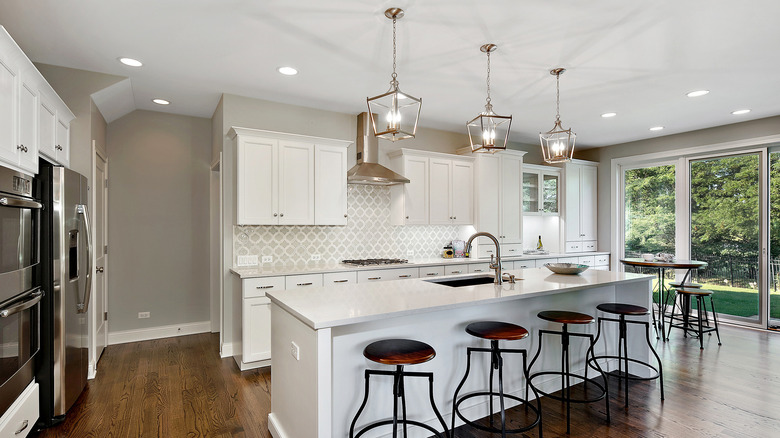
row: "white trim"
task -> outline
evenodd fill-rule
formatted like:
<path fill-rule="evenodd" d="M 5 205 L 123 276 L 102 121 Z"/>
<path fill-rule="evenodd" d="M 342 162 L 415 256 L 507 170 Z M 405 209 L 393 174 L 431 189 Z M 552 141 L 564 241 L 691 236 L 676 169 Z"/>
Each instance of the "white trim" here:
<path fill-rule="evenodd" d="M 233 344 L 231 343 L 224 343 L 221 345 L 220 356 L 221 358 L 225 358 L 234 356 L 233 355 Z"/>
<path fill-rule="evenodd" d="M 752 147 L 769 146 L 770 144 L 780 142 L 780 135 L 766 136 L 708 145 L 697 146 L 684 149 L 674 150 L 615 158 L 611 160 L 613 164 L 624 165 L 629 165 L 645 163 L 653 163 L 657 161 L 676 159 L 682 157 L 689 157 L 697 155 L 722 153 L 731 150 L 738 151 L 743 148 Z"/>
<path fill-rule="evenodd" d="M 92 361 L 90 361 L 88 365 L 88 371 L 87 380 L 91 380 L 95 379 L 97 370 L 96 369 L 96 363 Z"/>
<path fill-rule="evenodd" d="M 291 438 L 284 431 L 277 419 L 274 413 L 268 413 L 268 429 L 273 438 Z"/>
<path fill-rule="evenodd" d="M 200 321 L 202 322 L 189 323 L 154 327 L 142 329 L 129 330 L 113 332 L 109 332 L 109 340 L 108 344 L 111 345 L 148 340 L 210 332 L 211 325 L 210 321 Z"/>

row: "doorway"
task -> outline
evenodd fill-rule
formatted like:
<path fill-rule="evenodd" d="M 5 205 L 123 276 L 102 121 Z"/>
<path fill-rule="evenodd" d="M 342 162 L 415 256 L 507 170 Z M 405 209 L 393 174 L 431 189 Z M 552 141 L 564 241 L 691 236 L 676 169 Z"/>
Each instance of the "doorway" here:
<path fill-rule="evenodd" d="M 94 148 L 94 140 L 93 142 L 94 157 L 93 198 L 94 248 L 95 267 L 94 284 L 94 318 L 93 323 L 95 338 L 93 360 L 96 368 L 103 351 L 107 344 L 108 334 L 108 283 L 107 278 L 108 274 L 107 237 L 107 221 L 108 189 L 107 185 L 108 173 L 108 167 L 107 158 Z"/>

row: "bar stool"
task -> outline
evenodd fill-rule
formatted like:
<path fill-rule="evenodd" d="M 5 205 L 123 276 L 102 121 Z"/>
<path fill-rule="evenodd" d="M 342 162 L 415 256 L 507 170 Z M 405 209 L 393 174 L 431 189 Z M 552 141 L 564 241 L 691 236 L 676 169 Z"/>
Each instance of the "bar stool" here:
<path fill-rule="evenodd" d="M 589 339 L 589 346 L 586 355 L 586 361 L 588 356 L 594 357 L 593 349 L 596 341 L 591 333 L 572 333 L 568 331 L 568 324 L 589 324 L 593 322 L 593 317 L 581 312 L 557 311 L 541 311 L 537 316 L 541 319 L 548 321 L 562 324 L 562 331 L 539 330 L 539 345 L 537 351 L 528 368 L 529 373 L 541 352 L 543 335 L 560 335 L 562 348 L 561 357 L 561 371 L 544 371 L 531 374 L 526 383 L 540 393 L 553 399 L 566 402 L 567 418 L 567 433 L 570 433 L 570 417 L 571 403 L 590 403 L 605 399 L 607 423 L 610 422 L 609 400 L 606 396 L 608 392 L 608 384 L 607 377 L 597 362 L 593 362 L 605 382 L 603 386 L 597 382 L 589 380 L 585 377 L 571 372 L 569 361 L 569 347 L 570 337 L 580 337 Z M 537 388 L 533 383 L 533 379 L 546 375 L 561 375 L 561 396 L 552 395 Z M 600 394 L 591 398 L 572 398 L 570 380 L 571 376 L 582 380 L 584 386 L 591 384 L 598 388 Z"/>
<path fill-rule="evenodd" d="M 538 395 L 534 389 L 537 401 L 536 407 L 529 404 L 527 400 L 528 395 L 526 391 L 525 399 L 509 394 L 504 394 L 503 379 L 503 362 L 502 353 L 518 353 L 522 355 L 523 361 L 523 374 L 526 380 L 528 379 L 527 360 L 527 351 L 523 349 L 504 349 L 499 347 L 499 341 L 519 340 L 528 337 L 529 333 L 525 328 L 511 323 L 491 321 L 482 321 L 469 324 L 466 328 L 467 333 L 478 338 L 490 340 L 490 348 L 467 347 L 467 366 L 466 371 L 453 396 L 452 431 L 455 427 L 455 415 L 467 424 L 477 429 L 494 433 L 501 433 L 502 438 L 506 437 L 507 433 L 516 433 L 525 432 L 539 425 L 539 437 L 542 438 L 541 409 L 541 403 Z M 490 367 L 489 390 L 470 393 L 458 399 L 458 394 L 466 381 L 470 372 L 471 362 L 471 355 L 474 352 L 490 353 Z M 465 418 L 459 410 L 460 403 L 471 398 L 489 396 L 490 408 L 490 414 L 489 427 L 478 424 Z M 515 429 L 506 429 L 505 398 L 517 401 L 534 411 L 535 419 L 531 424 Z M 499 399 L 500 407 L 501 429 L 493 426 L 493 399 L 496 395 Z M 498 394 L 493 389 L 493 384 L 494 370 L 498 370 Z"/>
<path fill-rule="evenodd" d="M 594 342 L 598 342 L 602 328 L 602 322 L 617 322 L 619 327 L 618 355 L 597 355 L 587 361 L 590 368 L 597 369 L 594 365 L 599 359 L 618 359 L 618 377 L 623 380 L 624 390 L 625 407 L 628 408 L 628 380 L 653 380 L 658 378 L 660 383 L 661 400 L 664 400 L 662 366 L 660 358 L 652 346 L 650 339 L 650 323 L 646 321 L 627 320 L 625 316 L 645 316 L 650 313 L 647 308 L 635 305 L 619 303 L 605 303 L 597 305 L 597 310 L 606 313 L 618 315 L 618 319 L 606 317 L 599 317 L 597 335 Z M 627 330 L 628 324 L 644 325 L 647 344 L 657 361 L 657 368 L 646 362 L 633 358 L 628 358 L 627 347 Z M 656 375 L 649 377 L 641 377 L 628 374 L 628 368 L 629 362 L 645 366 L 654 371 Z"/>
<path fill-rule="evenodd" d="M 669 327 L 667 333 L 667 341 L 673 327 L 683 329 L 684 337 L 687 337 L 689 331 L 696 332 L 700 342 L 700 349 L 703 349 L 703 334 L 715 331 L 718 339 L 718 345 L 722 345 L 719 334 L 717 318 L 712 297 L 713 292 L 709 290 L 692 288 L 687 289 L 683 288 L 675 289 L 675 295 L 671 313 L 669 317 Z M 690 322 L 691 298 L 697 299 L 697 328 Z M 704 298 L 710 297 L 710 307 L 712 312 L 714 327 L 709 325 L 709 319 Z M 675 308 L 678 298 L 680 302 L 681 315 L 676 315 Z M 673 321 L 678 321 L 677 325 Z M 706 326 L 702 323 L 706 321 Z"/>
<path fill-rule="evenodd" d="M 423 363 L 435 358 L 436 351 L 428 344 L 418 341 L 406 339 L 388 339 L 373 342 L 364 348 L 363 354 L 367 359 L 381 364 L 397 366 L 394 371 L 365 369 L 365 393 L 363 401 L 351 424 L 349 438 L 357 438 L 368 431 L 381 426 L 392 424 L 393 428 L 393 437 L 397 437 L 397 424 L 403 424 L 403 436 L 407 437 L 407 424 L 423 428 L 431 432 L 437 437 L 449 437 L 446 425 L 434 402 L 433 389 L 433 372 L 404 372 L 404 366 Z M 358 418 L 367 404 L 369 393 L 369 379 L 371 375 L 393 376 L 393 384 L 394 406 L 392 419 L 379 421 L 366 426 L 354 436 L 354 429 Z M 444 435 L 425 423 L 407 419 L 407 415 L 404 382 L 404 377 L 427 377 L 429 381 L 429 395 L 432 408 L 443 428 Z M 401 398 L 402 412 L 402 419 L 398 418 L 398 398 Z"/>

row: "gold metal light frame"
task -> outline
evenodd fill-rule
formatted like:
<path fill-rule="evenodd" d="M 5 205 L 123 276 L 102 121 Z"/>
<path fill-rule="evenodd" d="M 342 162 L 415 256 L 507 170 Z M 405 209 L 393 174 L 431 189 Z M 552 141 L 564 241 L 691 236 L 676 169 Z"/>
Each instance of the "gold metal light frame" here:
<path fill-rule="evenodd" d="M 570 161 L 573 157 L 574 147 L 576 139 L 576 134 L 572 132 L 571 128 L 565 130 L 562 126 L 560 118 L 560 90 L 559 83 L 560 75 L 566 70 L 563 68 L 556 68 L 550 71 L 550 74 L 556 76 L 556 87 L 557 91 L 556 110 L 557 111 L 555 123 L 552 129 L 545 133 L 540 133 L 540 140 L 544 161 L 548 163 L 557 163 Z"/>
<path fill-rule="evenodd" d="M 404 16 L 404 11 L 399 8 L 390 8 L 385 11 L 385 16 L 393 21 L 393 70 L 389 90 L 383 94 L 367 99 L 368 112 L 371 116 L 373 131 L 376 137 L 394 141 L 406 139 L 415 137 L 420 112 L 423 99 L 414 97 L 400 90 L 396 70 L 396 21 Z"/>
<path fill-rule="evenodd" d="M 486 152 L 493 153 L 497 151 L 506 149 L 511 126 L 512 116 L 505 116 L 497 115 L 493 110 L 490 94 L 490 54 L 498 49 L 495 44 L 485 44 L 480 47 L 480 51 L 487 54 L 487 95 L 485 109 L 482 113 L 467 123 L 467 128 L 469 136 L 472 152 Z"/>

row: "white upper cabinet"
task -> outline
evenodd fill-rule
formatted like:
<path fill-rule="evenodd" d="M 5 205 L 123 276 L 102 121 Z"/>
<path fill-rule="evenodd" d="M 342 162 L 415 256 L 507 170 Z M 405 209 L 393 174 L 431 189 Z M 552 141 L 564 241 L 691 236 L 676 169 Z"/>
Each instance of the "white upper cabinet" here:
<path fill-rule="evenodd" d="M 236 140 L 237 200 L 237 225 L 346 225 L 346 149 L 351 142 L 233 127 L 228 134 Z"/>
<path fill-rule="evenodd" d="M 522 243 L 522 156 L 510 155 L 500 156 L 501 165 L 500 180 L 501 181 L 500 188 L 501 197 L 500 208 L 500 238 L 502 244 Z"/>
<path fill-rule="evenodd" d="M 560 168 L 549 166 L 523 164 L 523 215 L 559 215 L 559 210 Z"/>
<path fill-rule="evenodd" d="M 561 165 L 564 170 L 564 194 L 563 205 L 565 251 L 571 252 L 597 251 L 597 175 L 598 167 L 597 163 L 580 160 L 572 160 L 572 162 Z"/>
<path fill-rule="evenodd" d="M 39 107 L 47 94 L 49 112 L 63 127 L 60 131 L 63 139 L 60 143 L 69 146 L 69 125 L 74 116 L 5 30 L 0 25 L 0 161 L 12 168 L 32 175 L 38 172 L 38 152 L 50 152 L 40 150 L 42 142 L 51 139 L 52 149 L 57 130 L 55 124 L 42 124 Z M 67 166 L 68 162 L 67 155 L 62 155 L 59 160 L 57 154 L 53 153 L 49 156 L 59 163 Z"/>
<path fill-rule="evenodd" d="M 461 224 L 473 224 L 473 159 L 454 155 L 419 150 L 401 149 L 390 153 L 390 168 L 409 179 L 410 183 L 391 186 L 391 221 L 392 225 Z"/>
<path fill-rule="evenodd" d="M 347 172 L 347 149 L 342 146 L 330 146 L 318 144 L 315 147 L 315 225 L 347 225 L 347 184 L 345 176 Z"/>

